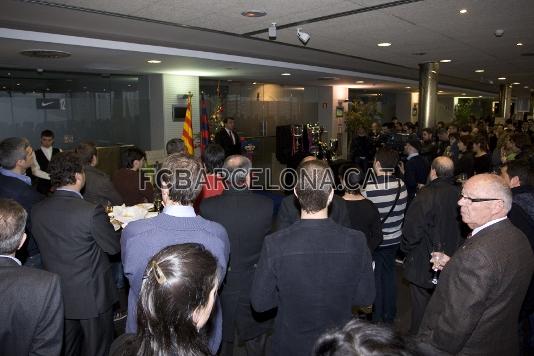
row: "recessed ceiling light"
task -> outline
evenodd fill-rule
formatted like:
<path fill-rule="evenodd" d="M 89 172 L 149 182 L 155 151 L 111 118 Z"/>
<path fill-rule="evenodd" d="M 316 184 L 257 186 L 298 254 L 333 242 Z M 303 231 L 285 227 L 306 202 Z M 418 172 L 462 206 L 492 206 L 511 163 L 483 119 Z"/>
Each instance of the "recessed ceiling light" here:
<path fill-rule="evenodd" d="M 479 95 L 478 98 L 482 98 L 484 96 Z"/>
<path fill-rule="evenodd" d="M 391 46 L 391 43 L 387 42 L 381 42 L 383 43 L 378 43 L 377 46 L 382 47 L 387 47 Z"/>
<path fill-rule="evenodd" d="M 291 73 L 283 73 L 280 75 L 285 76 L 291 76 Z"/>
<path fill-rule="evenodd" d="M 227 82 L 232 82 L 233 80 L 232 79 L 228 79 Z"/>
<path fill-rule="evenodd" d="M 46 91 L 50 91 L 50 89 L 48 88 L 46 88 Z"/>
<path fill-rule="evenodd" d="M 467 9 L 462 9 L 458 12 L 461 14 L 466 14 L 468 12 Z"/>
<path fill-rule="evenodd" d="M 515 45 L 518 46 L 523 46 L 523 43 L 519 42 Z"/>
<path fill-rule="evenodd" d="M 476 69 L 475 72 L 478 73 L 483 73 L 486 71 L 483 69 Z"/>
<path fill-rule="evenodd" d="M 18 86 L 22 85 L 20 83 L 16 83 L 17 87 Z"/>
<path fill-rule="evenodd" d="M 445 63 L 449 63 L 453 61 L 449 59 L 443 59 L 438 62 Z"/>
<path fill-rule="evenodd" d="M 128 87 L 132 87 L 132 85 L 130 84 L 128 84 Z"/>
<path fill-rule="evenodd" d="M 442 90 L 438 90 L 438 93 L 443 93 L 443 91 Z"/>
<path fill-rule="evenodd" d="M 157 64 L 161 63 L 161 60 L 160 60 L 150 59 L 152 60 L 147 60 L 147 63 L 153 64 Z"/>
<path fill-rule="evenodd" d="M 530 87 L 528 86 L 524 86 L 524 89 L 528 89 Z"/>
<path fill-rule="evenodd" d="M 254 82 L 251 84 L 255 85 L 258 83 Z"/>
<path fill-rule="evenodd" d="M 365 82 L 363 80 L 360 80 L 356 81 L 356 84 L 362 84 Z"/>
<path fill-rule="evenodd" d="M 411 87 L 409 86 L 405 86 L 406 89 L 411 89 Z"/>
<path fill-rule="evenodd" d="M 516 85 L 520 85 L 520 83 L 518 82 L 514 82 L 511 84 Z"/>
<path fill-rule="evenodd" d="M 266 11 L 258 10 L 249 10 L 247 11 L 241 12 L 241 15 L 247 17 L 255 18 L 256 17 L 262 17 L 266 15 L 267 14 Z"/>
<path fill-rule="evenodd" d="M 465 93 L 461 93 L 461 95 L 465 96 L 467 94 Z"/>
<path fill-rule="evenodd" d="M 499 77 L 496 79 L 501 80 L 506 80 L 506 77 Z"/>

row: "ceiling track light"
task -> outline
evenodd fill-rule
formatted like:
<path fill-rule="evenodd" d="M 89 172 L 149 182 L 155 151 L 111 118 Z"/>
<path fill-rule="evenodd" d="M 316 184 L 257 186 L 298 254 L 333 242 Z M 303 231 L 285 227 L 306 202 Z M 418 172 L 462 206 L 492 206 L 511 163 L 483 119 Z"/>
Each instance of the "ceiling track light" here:
<path fill-rule="evenodd" d="M 268 34 L 269 40 L 276 40 L 277 36 L 276 27 L 276 22 L 272 22 L 268 29 Z"/>
<path fill-rule="evenodd" d="M 311 37 L 308 33 L 302 31 L 301 32 L 302 28 L 297 28 L 297 36 L 300 41 L 303 45 L 307 45 Z"/>

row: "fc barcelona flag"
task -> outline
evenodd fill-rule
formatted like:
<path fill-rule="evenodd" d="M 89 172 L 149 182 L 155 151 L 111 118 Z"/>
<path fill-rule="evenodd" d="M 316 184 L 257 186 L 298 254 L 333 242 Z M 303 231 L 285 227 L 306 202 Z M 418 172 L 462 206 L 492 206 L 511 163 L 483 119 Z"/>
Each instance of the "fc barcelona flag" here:
<path fill-rule="evenodd" d="M 189 155 L 193 155 L 194 151 L 193 140 L 192 119 L 191 104 L 191 96 L 189 96 L 187 100 L 187 106 L 184 124 L 183 127 L 182 139 L 184 143 L 185 150 Z"/>
<path fill-rule="evenodd" d="M 206 148 L 209 143 L 209 129 L 208 116 L 204 94 L 202 94 L 201 99 L 201 113 L 200 122 L 201 128 L 200 126 L 201 142 L 201 152 L 203 155 Z"/>

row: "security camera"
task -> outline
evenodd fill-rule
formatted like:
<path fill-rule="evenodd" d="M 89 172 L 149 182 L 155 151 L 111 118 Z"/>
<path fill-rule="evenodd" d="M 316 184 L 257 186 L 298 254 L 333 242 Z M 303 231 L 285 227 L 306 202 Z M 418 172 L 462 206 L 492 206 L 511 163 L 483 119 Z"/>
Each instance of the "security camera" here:
<path fill-rule="evenodd" d="M 504 34 L 504 30 L 502 29 L 497 29 L 494 34 L 495 34 L 496 37 L 502 37 Z"/>
<path fill-rule="evenodd" d="M 301 28 L 298 28 L 297 31 L 297 35 L 298 39 L 302 42 L 302 44 L 306 45 L 309 41 L 311 36 L 308 33 L 304 32 L 301 31 Z"/>
<path fill-rule="evenodd" d="M 276 40 L 277 35 L 276 32 L 276 23 L 274 22 L 269 26 L 268 31 L 269 40 Z"/>

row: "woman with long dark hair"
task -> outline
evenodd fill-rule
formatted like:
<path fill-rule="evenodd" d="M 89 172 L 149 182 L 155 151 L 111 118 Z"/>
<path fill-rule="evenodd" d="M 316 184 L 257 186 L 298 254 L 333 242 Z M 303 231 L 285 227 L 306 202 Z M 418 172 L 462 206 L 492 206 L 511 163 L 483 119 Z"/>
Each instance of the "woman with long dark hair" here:
<path fill-rule="evenodd" d="M 455 162 L 455 176 L 464 175 L 462 179 L 471 177 L 474 173 L 474 156 L 472 151 L 473 145 L 473 139 L 471 135 L 461 135 L 458 141 L 459 157 Z"/>
<path fill-rule="evenodd" d="M 215 257 L 200 244 L 189 243 L 170 246 L 163 249 L 150 260 L 146 268 L 138 304 L 137 315 L 138 330 L 136 335 L 128 334 L 123 335 L 113 342 L 110 353 L 111 356 L 165 356 L 169 355 L 190 356 L 210 355 L 206 337 L 201 330 L 208 320 L 216 298 L 217 284 L 217 263 Z"/>
<path fill-rule="evenodd" d="M 491 172 L 491 158 L 488 152 L 489 148 L 488 146 L 486 137 L 483 135 L 476 135 L 473 140 L 474 165 L 474 174 L 488 173 Z"/>

